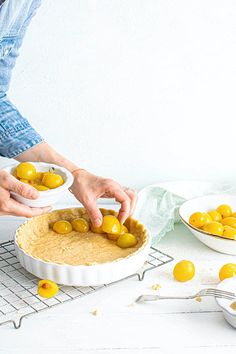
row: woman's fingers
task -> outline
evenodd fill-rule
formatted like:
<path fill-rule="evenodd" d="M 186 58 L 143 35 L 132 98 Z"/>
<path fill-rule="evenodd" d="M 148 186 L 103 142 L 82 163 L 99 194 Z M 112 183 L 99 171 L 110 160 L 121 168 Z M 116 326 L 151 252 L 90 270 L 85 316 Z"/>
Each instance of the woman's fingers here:
<path fill-rule="evenodd" d="M 0 176 L 0 185 L 5 189 L 16 193 L 26 198 L 31 199 L 37 199 L 39 195 L 38 191 L 33 187 L 28 184 L 20 182 L 16 178 L 4 171 L 1 171 Z"/>
<path fill-rule="evenodd" d="M 4 214 L 7 215 L 12 215 L 25 217 L 30 218 L 34 216 L 36 216 L 44 214 L 48 212 L 53 208 L 49 206 L 41 208 L 32 208 L 22 204 L 11 198 L 10 198 L 6 204 L 5 205 L 4 210 Z"/>
<path fill-rule="evenodd" d="M 134 212 L 137 202 L 137 194 L 135 190 L 128 188 L 124 188 L 125 193 L 130 197 L 131 204 L 130 209 L 130 214 L 131 216 Z"/>
<path fill-rule="evenodd" d="M 83 200 L 83 204 L 86 209 L 90 219 L 92 223 L 95 227 L 97 227 L 101 226 L 103 217 L 101 212 L 97 206 L 96 203 L 96 199 L 88 199 L 84 201 Z"/>
<path fill-rule="evenodd" d="M 137 201 L 137 197 L 136 192 L 128 188 L 124 188 L 114 181 L 112 179 L 99 177 L 91 174 L 84 170 L 80 171 L 74 174 L 74 182 L 71 188 L 72 192 L 79 201 L 83 204 L 86 209 L 91 220 L 94 226 L 100 226 L 102 222 L 102 215 L 96 204 L 96 200 L 99 198 L 115 198 L 115 200 L 121 204 L 118 216 L 120 222 L 123 223 L 133 212 Z"/>
<path fill-rule="evenodd" d="M 0 215 L 3 215 L 7 214 L 6 210 L 4 209 L 7 209 L 7 204 L 10 198 L 10 193 L 6 190 L 0 186 Z"/>
<path fill-rule="evenodd" d="M 121 205 L 118 216 L 120 222 L 123 224 L 124 222 L 130 214 L 131 202 L 129 195 L 124 191 L 121 189 L 115 189 L 113 192 L 113 196 Z"/>

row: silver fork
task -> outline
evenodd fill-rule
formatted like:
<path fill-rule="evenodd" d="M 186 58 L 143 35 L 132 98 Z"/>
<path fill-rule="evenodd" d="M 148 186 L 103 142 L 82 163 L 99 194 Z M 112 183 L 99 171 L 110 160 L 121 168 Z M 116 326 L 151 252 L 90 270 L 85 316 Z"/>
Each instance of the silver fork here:
<path fill-rule="evenodd" d="M 165 300 L 174 299 L 192 299 L 200 297 L 209 296 L 211 296 L 219 298 L 223 298 L 228 300 L 232 300 L 236 299 L 236 294 L 232 292 L 225 291 L 218 289 L 211 288 L 207 289 L 203 289 L 197 293 L 193 295 L 187 296 L 162 296 L 149 294 L 145 295 L 142 295 L 137 298 L 135 302 L 139 303 L 147 301 Z"/>

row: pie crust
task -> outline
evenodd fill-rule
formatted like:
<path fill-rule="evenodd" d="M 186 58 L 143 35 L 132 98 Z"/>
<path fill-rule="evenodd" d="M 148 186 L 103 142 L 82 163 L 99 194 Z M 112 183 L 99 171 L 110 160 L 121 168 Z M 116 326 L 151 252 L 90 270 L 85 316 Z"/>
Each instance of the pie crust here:
<path fill-rule="evenodd" d="M 87 265 L 100 264 L 117 261 L 133 255 L 143 249 L 148 241 L 148 234 L 146 228 L 138 221 L 130 217 L 126 220 L 125 225 L 131 233 L 135 235 L 138 241 L 135 247 L 123 249 L 117 246 L 115 241 L 108 240 L 105 234 L 98 234 L 91 231 L 84 233 L 73 231 L 69 234 L 63 235 L 55 233 L 52 229 L 53 223 L 59 220 L 64 220 L 71 221 L 76 218 L 81 217 L 89 221 L 88 214 L 84 208 L 69 208 L 71 209 L 57 210 L 50 213 L 32 218 L 21 226 L 18 230 L 16 236 L 16 242 L 21 249 L 28 255 L 34 258 L 47 262 L 66 265 Z M 100 209 L 104 216 L 109 214 L 116 215 L 118 214 L 112 210 Z"/>

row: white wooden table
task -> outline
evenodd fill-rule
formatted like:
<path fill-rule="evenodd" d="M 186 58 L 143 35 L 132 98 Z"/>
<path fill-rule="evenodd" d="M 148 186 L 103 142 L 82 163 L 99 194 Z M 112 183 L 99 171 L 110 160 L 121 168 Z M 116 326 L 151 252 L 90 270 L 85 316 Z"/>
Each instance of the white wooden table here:
<path fill-rule="evenodd" d="M 235 257 L 219 254 L 209 249 L 198 241 L 183 225 L 177 225 L 174 231 L 170 232 L 159 244 L 159 249 L 175 257 L 175 261 L 147 273 L 142 283 L 135 279 L 127 280 L 85 297 L 29 317 L 23 320 L 21 329 L 16 330 L 10 325 L 0 326 L 0 353 L 6 354 L 11 353 L 18 354 L 37 353 L 54 354 L 87 353 L 85 354 L 116 353 L 141 354 L 162 353 L 227 354 L 236 353 L 236 331 L 224 321 L 221 311 L 212 298 L 204 298 L 201 303 L 194 300 L 182 301 L 162 301 L 153 303 L 133 304 L 138 295 L 145 293 L 157 293 L 150 288 L 154 284 L 161 284 L 160 294 L 190 294 L 198 291 L 201 287 L 214 286 L 218 281 L 218 270 L 221 265 L 231 261 L 235 261 Z M 197 273 L 195 279 L 187 283 L 179 283 L 173 280 L 172 271 L 175 262 L 182 259 L 191 259 L 195 264 Z M 12 237 L 17 226 L 21 221 L 14 218 L 2 218 L 0 220 L 0 241 L 8 240 Z M 98 308 L 98 315 L 94 316 L 90 313 L 94 308 Z"/>

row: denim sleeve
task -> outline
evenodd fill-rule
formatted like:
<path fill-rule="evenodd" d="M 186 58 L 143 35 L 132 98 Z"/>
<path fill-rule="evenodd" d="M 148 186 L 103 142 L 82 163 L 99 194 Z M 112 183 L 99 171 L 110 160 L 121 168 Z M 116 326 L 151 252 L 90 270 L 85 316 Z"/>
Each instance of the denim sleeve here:
<path fill-rule="evenodd" d="M 27 119 L 23 118 L 22 116 L 5 95 L 0 98 L 0 155 L 9 158 L 13 158 L 27 150 L 32 147 L 43 141 L 42 137 L 38 134 L 30 124 Z"/>
<path fill-rule="evenodd" d="M 12 70 L 15 64 L 24 35 L 30 21 L 40 3 L 40 0 L 10 0 L 12 1 L 7 1 L 0 7 L 0 92 L 0 155 L 9 158 L 13 158 L 43 141 L 43 138 L 36 132 L 27 119 L 23 117 L 15 106 L 9 100 L 6 93 L 9 87 Z M 1 33 L 4 28 L 5 32 Z"/>

